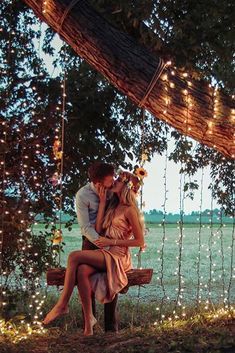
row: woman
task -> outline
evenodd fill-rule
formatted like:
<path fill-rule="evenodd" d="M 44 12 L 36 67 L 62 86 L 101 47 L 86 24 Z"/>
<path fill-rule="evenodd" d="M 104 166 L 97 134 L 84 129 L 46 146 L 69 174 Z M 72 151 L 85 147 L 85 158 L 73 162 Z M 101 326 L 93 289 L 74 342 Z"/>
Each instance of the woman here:
<path fill-rule="evenodd" d="M 96 298 L 102 303 L 112 301 L 115 295 L 123 289 L 128 283 L 126 272 L 131 269 L 131 260 L 130 253 L 128 249 L 130 246 L 137 247 L 144 247 L 143 225 L 141 221 L 141 217 L 136 202 L 136 195 L 140 186 L 140 182 L 137 176 L 128 172 L 121 172 L 112 189 L 114 194 L 109 204 L 107 211 L 105 213 L 106 197 L 106 191 L 102 188 L 99 193 L 100 199 L 100 203 L 97 216 L 96 229 L 99 234 L 104 230 L 106 237 L 100 236 L 94 243 L 100 248 L 96 250 L 90 250 L 74 251 L 69 255 L 64 285 L 61 295 L 57 303 L 54 307 L 47 315 L 43 322 L 44 324 L 48 324 L 58 317 L 68 312 L 68 303 L 74 287 L 77 275 L 78 288 L 83 309 L 85 324 L 84 335 L 88 336 L 93 334 L 93 330 L 96 320 L 92 313 L 92 307 L 91 294 L 95 291 Z"/>

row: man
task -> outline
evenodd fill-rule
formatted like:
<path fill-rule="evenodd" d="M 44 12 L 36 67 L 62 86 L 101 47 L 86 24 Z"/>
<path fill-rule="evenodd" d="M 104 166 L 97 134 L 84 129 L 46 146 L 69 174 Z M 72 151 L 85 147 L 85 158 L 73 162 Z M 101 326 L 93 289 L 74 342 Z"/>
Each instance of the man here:
<path fill-rule="evenodd" d="M 99 234 L 95 230 L 95 225 L 99 203 L 98 191 L 101 186 L 109 189 L 113 186 L 114 178 L 114 168 L 111 164 L 96 162 L 88 168 L 88 174 L 91 182 L 82 187 L 76 194 L 76 209 L 78 221 L 81 231 L 83 241 L 82 246 L 82 250 L 94 250 L 98 248 L 92 243 L 99 238 Z M 117 304 L 118 294 L 114 299 L 111 303 L 104 304 L 104 311 L 105 331 L 118 331 Z M 95 317 L 95 301 L 93 297 L 93 313 Z"/>

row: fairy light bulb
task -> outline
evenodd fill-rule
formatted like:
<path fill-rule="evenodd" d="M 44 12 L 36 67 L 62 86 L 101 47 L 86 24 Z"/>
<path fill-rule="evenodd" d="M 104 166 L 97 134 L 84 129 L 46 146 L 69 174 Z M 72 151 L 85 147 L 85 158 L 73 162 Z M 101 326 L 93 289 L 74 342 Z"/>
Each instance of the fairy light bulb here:
<path fill-rule="evenodd" d="M 44 15 L 46 14 L 47 10 L 47 1 L 43 1 L 42 12 Z"/>

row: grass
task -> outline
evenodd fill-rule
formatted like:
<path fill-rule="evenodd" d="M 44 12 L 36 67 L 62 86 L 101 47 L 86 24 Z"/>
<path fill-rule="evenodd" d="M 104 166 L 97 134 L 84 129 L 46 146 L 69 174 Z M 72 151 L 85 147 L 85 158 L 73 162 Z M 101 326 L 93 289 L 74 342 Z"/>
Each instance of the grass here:
<path fill-rule="evenodd" d="M 185 312 L 184 318 L 182 315 L 181 309 L 177 309 L 174 314 L 174 303 L 166 305 L 164 308 L 161 308 L 161 302 L 136 300 L 131 296 L 123 295 L 119 295 L 118 305 L 119 327 L 121 329 L 132 329 L 135 327 L 140 327 L 144 328 L 152 326 L 156 324 L 160 326 L 161 324 L 173 320 L 175 315 L 182 319 L 189 319 L 197 315 L 209 315 L 209 309 L 206 314 L 204 307 L 205 303 L 201 304 L 199 307 L 189 306 Z M 66 326 L 69 331 L 79 328 L 82 329 L 83 325 L 82 306 L 78 297 L 77 290 L 75 290 L 69 305 L 69 313 L 64 321 L 64 317 L 56 321 L 55 326 L 59 327 L 66 322 Z M 43 309 L 43 316 L 53 307 L 57 300 L 60 292 L 48 292 Z M 96 319 L 98 320 L 100 327 L 103 327 L 104 317 L 103 304 L 96 303 Z M 218 312 L 224 313 L 223 306 L 217 304 L 214 308 L 213 313 Z M 161 314 L 164 314 L 164 320 L 162 320 Z"/>
<path fill-rule="evenodd" d="M 188 305 L 195 305 L 197 293 L 198 281 L 201 283 L 199 289 L 202 302 L 207 300 L 209 296 L 209 286 L 211 291 L 210 301 L 215 304 L 222 303 L 225 297 L 234 303 L 235 295 L 235 285 L 233 280 L 231 283 L 230 292 L 226 294 L 232 277 L 232 270 L 233 264 L 231 264 L 233 228 L 229 225 L 218 232 L 218 225 L 211 229 L 206 226 L 202 228 L 201 238 L 200 265 L 198 269 L 198 228 L 193 225 L 186 225 L 184 231 L 182 256 L 180 269 L 183 281 L 182 302 Z M 179 262 L 177 258 L 179 255 L 179 246 L 177 242 L 179 235 L 179 231 L 176 225 L 167 225 L 163 256 L 161 257 L 163 230 L 161 226 L 151 224 L 146 238 L 147 250 L 141 255 L 141 266 L 144 268 L 154 268 L 154 273 L 152 282 L 139 292 L 138 287 L 131 287 L 127 295 L 128 298 L 137 299 L 140 295 L 142 301 L 153 301 L 160 302 L 164 297 L 164 306 L 170 305 L 174 304 L 178 293 L 179 275 Z M 63 236 L 65 244 L 64 253 L 61 253 L 61 265 L 66 266 L 66 260 L 69 253 L 74 250 L 81 248 L 81 237 L 78 225 L 75 225 L 70 233 L 67 229 L 63 229 Z M 137 255 L 138 249 L 132 248 L 133 267 L 137 267 L 138 259 Z M 37 232 L 43 226 L 38 226 Z"/>
<path fill-rule="evenodd" d="M 111 352 L 122 353 L 165 353 L 169 352 L 176 353 L 234 353 L 235 349 L 235 320 L 227 315 L 216 318 L 208 314 L 194 316 L 186 320 L 180 320 L 168 321 L 163 324 L 154 326 L 149 320 L 152 314 L 149 305 L 143 304 L 139 314 L 142 316 L 142 324 L 137 326 L 132 325 L 131 321 L 116 334 L 112 333 L 104 333 L 101 326 L 96 326 L 94 336 L 85 338 L 82 334 L 81 321 L 77 321 L 78 325 L 71 327 L 71 321 L 70 317 L 60 320 L 57 325 L 48 329 L 42 334 L 34 334 L 27 339 L 14 344 L 10 340 L 3 336 L 0 339 L 0 353 L 70 353 L 74 352 L 93 353 L 107 353 Z M 122 307 L 122 315 L 124 311 L 130 314 L 133 307 L 132 303 L 126 302 Z M 72 316 L 80 315 L 75 309 Z M 100 316 L 99 323 L 102 325 Z"/>
<path fill-rule="evenodd" d="M 130 288 L 127 294 L 119 296 L 120 331 L 118 335 L 103 333 L 103 305 L 97 305 L 97 315 L 98 323 L 94 337 L 84 338 L 82 334 L 82 319 L 81 306 L 78 302 L 75 292 L 70 304 L 70 314 L 65 318 L 59 320 L 42 335 L 34 334 L 27 339 L 13 344 L 12 334 L 3 334 L 0 338 L 0 353 L 69 353 L 73 352 L 94 353 L 104 352 L 129 353 L 163 353 L 167 352 L 182 353 L 190 352 L 195 353 L 235 353 L 235 323 L 232 316 L 220 314 L 218 318 L 210 316 L 209 312 L 205 313 L 206 300 L 210 299 L 208 308 L 224 307 L 223 299 L 229 297 L 230 301 L 234 302 L 235 293 L 234 280 L 230 288 L 230 293 L 225 292 L 229 287 L 229 282 L 232 276 L 231 249 L 233 231 L 231 226 L 225 227 L 222 232 L 217 232 L 217 228 L 211 229 L 203 226 L 201 237 L 202 242 L 200 268 L 200 284 L 201 305 L 196 301 L 198 274 L 197 270 L 198 242 L 198 229 L 193 225 L 187 225 L 184 232 L 181 268 L 184 282 L 181 302 L 182 306 L 176 306 L 176 301 L 179 277 L 177 272 L 179 268 L 179 262 L 176 258 L 179 254 L 179 247 L 176 242 L 178 238 L 178 230 L 175 225 L 168 225 L 166 231 L 166 240 L 164 244 L 163 262 L 159 259 L 162 246 L 162 227 L 150 224 L 146 239 L 147 247 L 146 252 L 142 254 L 142 267 L 150 267 L 154 269 L 152 283 L 143 288 L 134 287 Z M 81 248 L 81 238 L 79 228 L 76 224 L 70 232 L 63 228 L 63 235 L 65 244 L 64 251 L 61 255 L 61 264 L 65 265 L 68 254 L 72 251 Z M 59 294 L 54 287 L 49 287 L 43 310 L 45 314 L 56 300 Z M 136 249 L 132 249 L 134 268 L 137 264 Z M 34 231 L 44 230 L 40 224 Z M 211 296 L 209 296 L 208 285 L 211 284 Z M 181 314 L 184 310 L 187 315 L 184 319 Z M 161 323 L 162 315 L 165 315 L 165 320 Z M 182 319 L 175 319 L 173 315 L 177 315 Z M 210 282 L 210 274 L 214 280 Z M 163 274 L 162 283 L 159 279 Z M 163 263 L 163 272 L 160 270 Z M 182 310 L 183 306 L 187 307 Z"/>

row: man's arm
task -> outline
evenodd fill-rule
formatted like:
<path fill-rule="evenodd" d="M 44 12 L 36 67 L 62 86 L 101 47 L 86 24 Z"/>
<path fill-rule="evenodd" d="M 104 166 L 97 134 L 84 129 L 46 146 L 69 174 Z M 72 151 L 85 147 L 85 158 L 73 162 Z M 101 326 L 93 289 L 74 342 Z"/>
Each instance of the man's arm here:
<path fill-rule="evenodd" d="M 91 223 L 90 223 L 88 207 L 88 202 L 84 200 L 82 196 L 78 193 L 76 196 L 76 210 L 79 226 L 80 224 L 82 235 L 84 235 L 89 241 L 93 242 L 98 239 L 99 235 L 95 230 Z"/>

